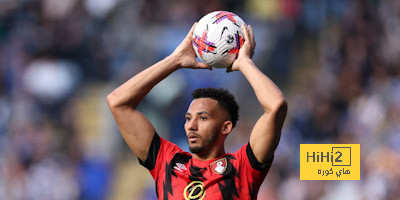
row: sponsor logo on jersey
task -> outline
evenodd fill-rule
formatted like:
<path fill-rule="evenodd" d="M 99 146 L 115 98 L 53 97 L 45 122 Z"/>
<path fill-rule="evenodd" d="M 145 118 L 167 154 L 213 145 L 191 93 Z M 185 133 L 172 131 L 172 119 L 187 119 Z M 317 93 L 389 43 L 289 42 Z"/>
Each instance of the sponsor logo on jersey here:
<path fill-rule="evenodd" d="M 204 199 L 206 192 L 204 186 L 204 184 L 200 181 L 193 181 L 185 187 L 184 192 L 184 196 L 185 200 L 200 200 Z"/>

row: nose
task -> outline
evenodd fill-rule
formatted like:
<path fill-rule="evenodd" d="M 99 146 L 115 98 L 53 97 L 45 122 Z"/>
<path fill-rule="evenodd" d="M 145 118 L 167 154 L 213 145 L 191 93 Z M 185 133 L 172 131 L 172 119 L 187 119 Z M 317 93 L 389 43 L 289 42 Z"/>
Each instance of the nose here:
<path fill-rule="evenodd" d="M 197 131 L 198 127 L 198 125 L 197 120 L 193 119 L 189 121 L 188 121 L 185 123 L 187 130 L 192 131 Z"/>

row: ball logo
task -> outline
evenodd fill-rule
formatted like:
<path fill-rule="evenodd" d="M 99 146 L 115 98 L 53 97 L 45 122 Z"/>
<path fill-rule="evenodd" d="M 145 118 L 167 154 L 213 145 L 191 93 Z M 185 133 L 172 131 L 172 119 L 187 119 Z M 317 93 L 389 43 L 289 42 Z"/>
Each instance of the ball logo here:
<path fill-rule="evenodd" d="M 185 187 L 184 192 L 184 196 L 185 200 L 200 200 L 204 199 L 206 193 L 204 188 L 204 184 L 200 181 L 194 181 Z"/>

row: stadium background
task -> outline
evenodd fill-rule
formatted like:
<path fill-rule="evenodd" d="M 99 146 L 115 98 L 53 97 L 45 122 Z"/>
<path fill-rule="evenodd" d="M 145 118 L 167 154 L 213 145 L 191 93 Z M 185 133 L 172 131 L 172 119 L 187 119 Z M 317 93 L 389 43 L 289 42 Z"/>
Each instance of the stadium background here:
<path fill-rule="evenodd" d="M 0 199 L 152 199 L 155 195 L 153 182 L 149 173 L 140 166 L 121 138 L 106 103 L 106 95 L 133 75 L 172 52 L 186 34 L 194 21 L 212 10 L 232 10 L 254 27 L 257 43 L 256 53 L 254 59 L 259 68 L 273 79 L 283 91 L 289 103 L 289 111 L 272 168 L 259 192 L 259 199 L 397 199 L 400 195 L 400 53 L 400 0 L 318 0 L 196 0 L 192 1 L 176 0 L 167 1 L 157 0 L 146 1 L 114 0 L 0 0 Z M 179 70 L 155 88 L 139 107 L 154 124 L 160 134 L 186 148 L 183 127 L 185 111 L 190 100 L 190 93 L 194 88 L 211 86 L 228 88 L 236 97 L 241 107 L 239 125 L 226 142 L 227 150 L 233 151 L 246 142 L 252 126 L 261 112 L 250 86 L 239 72 L 226 75 L 223 70 L 203 71 Z M 361 143 L 361 181 L 299 181 L 299 143 Z"/>

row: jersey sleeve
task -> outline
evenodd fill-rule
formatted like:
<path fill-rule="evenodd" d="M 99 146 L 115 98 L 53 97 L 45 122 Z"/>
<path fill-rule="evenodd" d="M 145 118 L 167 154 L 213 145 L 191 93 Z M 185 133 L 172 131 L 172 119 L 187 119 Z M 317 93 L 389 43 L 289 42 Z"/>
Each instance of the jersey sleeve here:
<path fill-rule="evenodd" d="M 252 177 L 248 180 L 253 180 L 250 182 L 258 183 L 259 181 L 260 185 L 262 181 L 265 177 L 268 172 L 273 160 L 273 155 L 272 157 L 269 161 L 265 163 L 261 163 L 257 160 L 249 143 L 247 143 L 240 149 L 236 152 L 235 153 L 235 157 L 236 157 L 240 160 L 241 168 L 246 170 L 246 176 L 250 176 Z"/>
<path fill-rule="evenodd" d="M 246 155 L 250 164 L 252 168 L 257 170 L 261 172 L 265 171 L 267 168 L 268 170 L 272 163 L 272 161 L 274 156 L 273 156 L 265 163 L 261 163 L 257 160 L 249 143 L 246 146 Z"/>
<path fill-rule="evenodd" d="M 238 174 L 241 178 L 239 179 L 240 185 L 243 189 L 242 192 L 241 197 L 249 197 L 245 199 L 257 199 L 257 194 L 263 181 L 265 178 L 269 170 L 272 163 L 273 157 L 266 163 L 261 163 L 257 160 L 249 143 L 247 143 L 241 147 L 238 151 L 236 151 L 233 155 L 237 160 L 235 165 L 238 170 Z"/>
<path fill-rule="evenodd" d="M 143 161 L 139 159 L 139 163 L 143 166 L 149 170 L 153 177 L 155 179 L 160 172 L 160 170 L 161 166 L 166 164 L 170 162 L 176 153 L 183 152 L 178 146 L 166 140 L 161 137 L 156 133 L 155 133 L 150 146 L 149 149 L 147 157 L 145 161 Z"/>

